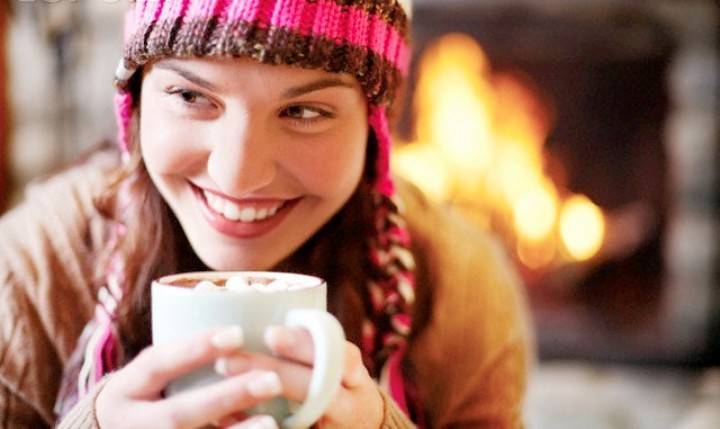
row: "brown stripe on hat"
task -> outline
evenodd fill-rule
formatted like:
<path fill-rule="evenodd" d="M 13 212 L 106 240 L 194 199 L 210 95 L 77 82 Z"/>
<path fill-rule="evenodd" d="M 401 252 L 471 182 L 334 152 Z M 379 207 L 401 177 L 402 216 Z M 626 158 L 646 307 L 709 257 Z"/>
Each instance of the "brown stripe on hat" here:
<path fill-rule="evenodd" d="M 363 9 L 370 14 L 375 15 L 381 18 L 386 22 L 392 25 L 406 38 L 408 27 L 408 20 L 409 12 L 396 0 L 332 0 L 337 4 L 341 6 L 356 7 Z M 317 0 L 307 0 L 311 3 Z"/>
<path fill-rule="evenodd" d="M 395 66 L 380 55 L 366 48 L 337 42 L 324 37 L 301 35 L 284 28 L 262 26 L 244 21 L 220 22 L 215 18 L 204 20 L 196 20 L 183 23 L 173 36 L 173 29 L 178 27 L 176 19 L 159 22 L 139 29 L 126 46 L 125 60 L 135 64 L 144 64 L 149 61 L 169 57 L 187 58 L 212 56 L 217 57 L 250 57 L 261 63 L 277 65 L 285 64 L 337 73 L 348 73 L 358 80 L 371 104 L 381 105 L 391 101 L 402 79 L 401 73 Z"/>

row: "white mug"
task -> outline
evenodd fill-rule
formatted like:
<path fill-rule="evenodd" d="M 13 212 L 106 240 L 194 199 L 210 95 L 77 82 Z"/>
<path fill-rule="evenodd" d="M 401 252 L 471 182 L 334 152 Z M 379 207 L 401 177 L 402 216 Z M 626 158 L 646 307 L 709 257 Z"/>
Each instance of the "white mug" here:
<path fill-rule="evenodd" d="M 284 398 L 276 398 L 259 405 L 248 412 L 272 415 L 285 428 L 306 428 L 316 422 L 324 413 L 339 387 L 344 363 L 345 338 L 341 325 L 326 309 L 327 286 L 324 280 L 316 277 L 297 274 L 268 272 L 200 272 L 178 274 L 160 278 L 152 283 L 152 326 L 153 344 L 163 344 L 189 337 L 196 333 L 227 325 L 238 325 L 242 328 L 244 339 L 243 350 L 271 354 L 263 340 L 264 332 L 271 324 L 307 328 L 313 340 L 315 353 L 312 378 L 305 401 L 297 408 Z M 250 290 L 238 292 L 225 290 L 194 289 L 193 286 L 205 279 L 221 285 L 230 277 L 235 275 L 266 283 L 272 280 L 281 280 L 290 285 L 304 286 L 287 290 L 264 292 Z M 211 364 L 172 382 L 165 391 L 168 395 L 221 380 L 222 376 L 215 373 Z"/>

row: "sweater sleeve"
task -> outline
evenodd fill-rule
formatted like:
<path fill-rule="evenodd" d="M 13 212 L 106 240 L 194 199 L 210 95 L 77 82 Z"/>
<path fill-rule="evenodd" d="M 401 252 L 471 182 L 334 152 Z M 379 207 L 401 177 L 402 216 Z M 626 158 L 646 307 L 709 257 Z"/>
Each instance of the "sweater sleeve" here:
<path fill-rule="evenodd" d="M 52 347 L 34 306 L 17 282 L 0 261 L 0 428 L 39 427 L 48 427 L 53 423 L 52 404 L 57 376 L 61 371 L 56 352 Z M 45 389 L 35 388 L 44 385 Z"/>
<path fill-rule="evenodd" d="M 388 394 L 383 389 L 379 389 L 383 402 L 383 418 L 380 429 L 413 429 L 416 427 L 408 418 L 405 414 L 396 404 Z"/>
<path fill-rule="evenodd" d="M 106 376 L 95 385 L 90 392 L 79 401 L 68 413 L 58 425 L 56 429 L 99 429 L 99 425 L 97 421 L 95 410 L 95 403 L 98 396 L 102 389 L 108 382 L 110 376 Z"/>
<path fill-rule="evenodd" d="M 48 423 L 44 420 L 40 413 L 24 399 L 4 384 L 0 384 L 0 428 L 4 429 L 23 428 L 45 428 L 49 427 Z"/>
<path fill-rule="evenodd" d="M 99 158 L 90 161 L 28 188 L 24 201 L 0 218 L 0 428 L 35 427 L 52 427 L 56 419 L 53 409 L 64 366 L 86 321 L 91 317 L 94 303 L 91 283 L 94 267 L 94 254 L 102 242 L 102 223 L 89 218 L 94 209 L 92 201 L 93 190 L 101 183 L 103 170 L 109 163 Z"/>
<path fill-rule="evenodd" d="M 99 425 L 95 413 L 95 402 L 101 390 L 107 383 L 111 376 L 107 376 L 94 386 L 90 393 L 77 403 L 58 425 L 56 429 L 99 429 Z M 379 388 L 383 402 L 384 414 L 380 429 L 413 429 L 416 427 L 397 406 L 387 393 L 383 390 Z"/>

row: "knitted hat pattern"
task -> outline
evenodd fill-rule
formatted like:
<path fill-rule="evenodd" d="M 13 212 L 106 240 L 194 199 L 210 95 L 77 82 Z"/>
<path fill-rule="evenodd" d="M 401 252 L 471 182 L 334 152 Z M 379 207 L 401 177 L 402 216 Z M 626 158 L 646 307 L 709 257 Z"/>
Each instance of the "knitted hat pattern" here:
<path fill-rule="evenodd" d="M 378 144 L 373 187 L 375 208 L 374 236 L 369 237 L 369 259 L 374 269 L 367 282 L 368 315 L 363 324 L 361 349 L 366 366 L 380 381 L 403 410 L 415 416 L 419 411 L 414 390 L 401 369 L 412 325 L 411 310 L 415 297 L 414 260 L 409 248 L 410 242 L 390 173 L 391 139 L 386 112 L 409 68 L 409 0 L 136 0 L 126 15 L 124 55 L 116 71 L 115 83 L 118 90 L 115 99 L 119 146 L 125 155 L 130 152 L 129 128 L 135 102 L 127 86 L 137 70 L 146 63 L 165 57 L 183 58 L 202 57 L 246 57 L 264 64 L 287 65 L 352 75 L 359 83 L 368 101 L 368 122 Z M 119 339 L 114 322 L 117 303 L 122 297 L 122 261 L 117 261 L 109 270 L 106 287 L 101 288 L 94 319 L 85 327 L 70 363 L 77 360 L 79 369 L 66 371 L 55 411 L 61 416 L 104 375 L 119 366 Z"/>

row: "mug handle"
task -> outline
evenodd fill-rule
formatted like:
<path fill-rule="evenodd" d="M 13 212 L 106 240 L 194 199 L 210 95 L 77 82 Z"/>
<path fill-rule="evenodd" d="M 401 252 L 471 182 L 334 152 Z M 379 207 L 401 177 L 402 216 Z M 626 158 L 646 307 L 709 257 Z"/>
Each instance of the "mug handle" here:
<path fill-rule="evenodd" d="M 339 388 L 344 367 L 345 341 L 344 331 L 335 317 L 325 311 L 313 309 L 293 309 L 286 314 L 285 325 L 289 327 L 300 327 L 308 330 L 314 343 L 314 358 L 312 375 L 306 399 L 294 413 L 283 421 L 282 426 L 286 429 L 293 429 L 308 428 L 318 420 L 326 410 Z"/>

